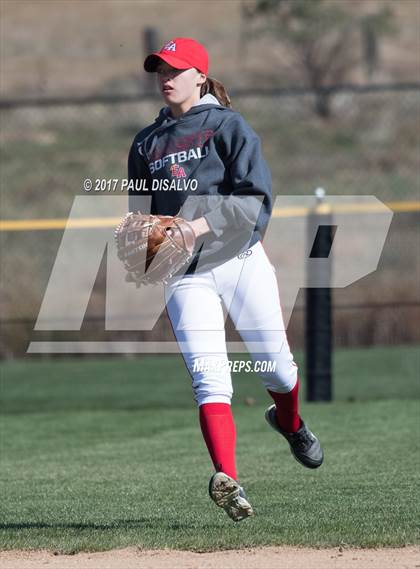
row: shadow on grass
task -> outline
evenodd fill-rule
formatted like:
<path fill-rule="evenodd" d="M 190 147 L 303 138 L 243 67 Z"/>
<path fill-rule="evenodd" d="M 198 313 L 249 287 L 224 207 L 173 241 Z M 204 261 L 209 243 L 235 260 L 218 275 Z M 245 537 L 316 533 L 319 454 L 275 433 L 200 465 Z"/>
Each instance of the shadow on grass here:
<path fill-rule="evenodd" d="M 87 529 L 102 530 L 125 529 L 133 529 L 142 528 L 161 529 L 165 521 L 160 518 L 140 518 L 136 520 L 117 520 L 113 522 L 105 524 L 91 523 L 58 523 L 36 522 L 22 522 L 0 523 L 0 530 L 10 530 L 39 529 L 71 529 L 82 530 Z M 183 523 L 166 521 L 167 528 L 175 530 L 182 529 L 196 529 L 196 523 Z M 200 523 L 200 528 L 214 528 L 218 527 L 218 523 L 212 524 L 204 524 Z"/>

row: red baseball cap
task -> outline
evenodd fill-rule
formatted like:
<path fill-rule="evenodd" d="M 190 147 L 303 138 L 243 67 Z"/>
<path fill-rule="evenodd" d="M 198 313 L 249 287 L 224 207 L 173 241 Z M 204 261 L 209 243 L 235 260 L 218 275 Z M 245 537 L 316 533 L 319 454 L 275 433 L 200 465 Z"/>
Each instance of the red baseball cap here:
<path fill-rule="evenodd" d="M 146 57 L 144 64 L 145 71 L 150 72 L 155 72 L 158 64 L 162 60 L 177 69 L 183 69 L 196 68 L 201 72 L 207 75 L 208 71 L 208 54 L 204 46 L 195 40 L 190 38 L 175 38 L 168 42 L 164 46 L 159 52 L 155 52 Z"/>

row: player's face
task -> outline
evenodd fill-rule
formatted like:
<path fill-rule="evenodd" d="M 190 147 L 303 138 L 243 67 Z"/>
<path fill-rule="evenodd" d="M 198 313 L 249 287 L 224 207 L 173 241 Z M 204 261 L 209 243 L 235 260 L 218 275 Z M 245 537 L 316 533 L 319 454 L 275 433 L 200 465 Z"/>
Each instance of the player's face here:
<path fill-rule="evenodd" d="M 198 100 L 201 85 L 205 80 L 205 76 L 194 68 L 183 70 L 176 69 L 162 61 L 158 66 L 156 70 L 157 71 L 158 85 L 161 93 L 167 104 L 176 106 L 188 104 L 189 101 L 194 102 L 194 98 Z"/>

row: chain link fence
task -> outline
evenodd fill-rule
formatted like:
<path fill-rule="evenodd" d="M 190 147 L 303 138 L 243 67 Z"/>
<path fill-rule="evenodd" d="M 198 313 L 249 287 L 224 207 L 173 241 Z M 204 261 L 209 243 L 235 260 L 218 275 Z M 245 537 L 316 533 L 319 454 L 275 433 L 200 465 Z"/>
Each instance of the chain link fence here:
<path fill-rule="evenodd" d="M 366 90 L 350 86 L 332 89 L 332 117 L 327 121 L 314 113 L 314 93 L 302 90 L 231 92 L 234 109 L 242 113 L 261 138 L 264 152 L 272 173 L 274 195 L 311 195 L 315 187 L 323 186 L 329 195 L 373 195 L 384 201 L 419 200 L 419 141 L 420 91 L 418 85 L 402 85 Z M 67 218 L 75 196 L 83 194 L 83 179 L 125 178 L 127 155 L 133 136 L 155 119 L 162 104 L 153 95 L 139 98 L 114 98 L 40 102 L 5 102 L 1 104 L 1 150 L 2 217 L 6 219 Z M 395 215 L 377 272 L 356 283 L 348 290 L 334 290 L 334 343 L 341 346 L 410 343 L 420 341 L 418 284 L 419 254 L 417 228 L 420 214 L 414 212 Z M 10 357 L 25 352 L 61 238 L 61 231 L 5 232 L 1 233 L 2 247 L 2 357 Z M 99 276 L 92 297 L 83 334 L 91 334 L 95 338 L 105 334 L 100 312 L 103 308 L 104 278 Z M 303 344 L 303 293 L 300 293 L 289 329 L 291 340 L 296 345 Z M 170 327 L 164 321 L 156 327 L 162 338 L 170 334 Z"/>

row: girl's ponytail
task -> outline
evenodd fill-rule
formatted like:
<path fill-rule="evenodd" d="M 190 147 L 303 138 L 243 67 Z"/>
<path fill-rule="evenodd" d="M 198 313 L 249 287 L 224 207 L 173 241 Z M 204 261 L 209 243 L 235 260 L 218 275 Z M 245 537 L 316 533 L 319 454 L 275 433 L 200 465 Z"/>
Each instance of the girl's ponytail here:
<path fill-rule="evenodd" d="M 224 107 L 232 108 L 230 99 L 224 86 L 221 82 L 216 79 L 211 77 L 207 77 L 206 82 L 202 86 L 200 92 L 200 97 L 203 97 L 204 95 L 209 93 L 216 97 L 221 105 L 226 106 Z"/>

